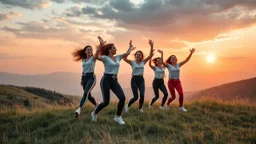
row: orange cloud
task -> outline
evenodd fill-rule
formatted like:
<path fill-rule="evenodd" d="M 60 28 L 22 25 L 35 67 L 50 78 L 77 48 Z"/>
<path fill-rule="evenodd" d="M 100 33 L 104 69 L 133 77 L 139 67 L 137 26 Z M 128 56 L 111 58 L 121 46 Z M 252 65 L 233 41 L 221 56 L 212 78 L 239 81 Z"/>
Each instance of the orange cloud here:
<path fill-rule="evenodd" d="M 9 20 L 15 17 L 20 16 L 21 16 L 21 14 L 17 12 L 12 12 L 6 13 L 0 12 L 0 21 L 5 20 Z"/>

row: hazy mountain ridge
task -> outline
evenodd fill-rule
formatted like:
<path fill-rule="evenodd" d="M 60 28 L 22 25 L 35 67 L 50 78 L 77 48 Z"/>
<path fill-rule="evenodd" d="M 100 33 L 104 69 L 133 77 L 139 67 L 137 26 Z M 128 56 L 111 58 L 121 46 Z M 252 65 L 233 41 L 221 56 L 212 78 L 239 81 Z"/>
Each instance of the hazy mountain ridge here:
<path fill-rule="evenodd" d="M 50 90 L 59 92 L 63 94 L 76 95 L 81 97 L 83 94 L 82 86 L 80 84 L 81 78 L 81 74 L 77 73 L 61 72 L 57 72 L 49 74 L 37 75 L 25 75 L 13 74 L 2 72 L 0 72 L 0 84 L 14 85 L 19 86 L 28 86 L 42 88 Z M 219 86 L 206 89 L 196 93 L 192 91 L 187 91 L 191 85 L 192 88 L 194 84 L 193 78 L 190 78 L 185 75 L 182 81 L 183 88 L 184 92 L 185 100 L 193 100 L 200 99 L 201 96 L 230 100 L 228 99 L 241 98 L 243 99 L 242 92 L 246 98 L 247 95 L 251 99 L 255 93 L 253 85 L 256 85 L 256 84 L 252 83 L 244 83 L 245 86 L 239 87 L 240 84 L 230 88 L 228 87 L 224 88 L 227 89 L 225 93 L 219 92 L 222 95 L 213 96 L 211 95 L 216 94 L 217 88 Z M 119 74 L 118 80 L 122 87 L 126 96 L 126 99 L 129 100 L 133 95 L 130 86 L 130 76 Z M 102 101 L 102 95 L 100 89 L 100 80 L 102 75 L 98 74 L 96 84 L 92 91 L 92 95 L 96 98 L 97 101 Z M 153 90 L 151 86 L 153 81 L 146 79 L 145 97 L 146 100 L 151 100 L 154 96 Z M 111 100 L 117 100 L 116 96 L 111 93 Z M 161 99 L 163 95 L 159 90 L 160 98 Z M 227 98 L 224 98 L 223 95 L 228 95 Z M 197 81 L 197 83 L 204 83 L 201 81 Z M 206 93 L 206 91 L 211 91 L 210 93 Z M 170 97 L 169 89 L 168 91 L 169 97 Z M 232 82 L 228 84 L 236 83 Z M 193 99 L 192 96 L 196 96 Z M 165 78 L 165 83 L 167 82 Z M 219 91 L 224 91 L 223 89 Z M 225 86 L 226 84 L 221 85 Z M 246 89 L 250 88 L 250 90 Z M 241 92 L 237 92 L 240 90 Z M 249 85 L 249 87 L 246 86 Z"/>
<path fill-rule="evenodd" d="M 247 100 L 250 102 L 255 102 L 256 100 L 256 78 L 250 78 L 252 79 L 240 80 L 242 81 L 233 82 L 225 84 L 207 89 L 201 91 L 193 95 L 192 99 L 197 100 L 203 98 L 210 98 L 222 100 L 226 101 L 239 100 Z"/>
<path fill-rule="evenodd" d="M 33 87 L 44 88 L 50 90 L 59 92 L 65 94 L 81 96 L 83 95 L 83 90 L 81 85 L 80 84 L 81 78 L 81 74 L 77 73 L 60 72 L 50 73 L 52 74 L 36 75 L 28 75 L 12 74 L 8 73 L 0 72 L 0 84 L 14 85 L 19 86 L 28 86 Z M 130 78 L 127 82 L 127 79 L 122 79 L 128 75 L 121 75 L 120 73 L 118 80 L 122 87 L 126 96 L 128 99 L 132 96 L 132 92 L 130 86 Z M 99 75 L 96 80 L 96 84 L 93 90 L 92 91 L 92 95 L 101 102 L 102 98 L 101 91 L 99 86 L 101 77 Z M 145 99 L 152 99 L 154 95 L 153 90 L 151 86 L 153 82 L 149 81 L 151 82 L 146 83 L 145 94 Z M 161 99 L 162 95 L 161 91 L 159 91 Z M 113 96 L 112 100 L 116 100 L 115 96 Z M 190 94 L 189 94 L 185 96 L 192 95 Z M 186 90 L 185 93 L 187 93 Z"/>

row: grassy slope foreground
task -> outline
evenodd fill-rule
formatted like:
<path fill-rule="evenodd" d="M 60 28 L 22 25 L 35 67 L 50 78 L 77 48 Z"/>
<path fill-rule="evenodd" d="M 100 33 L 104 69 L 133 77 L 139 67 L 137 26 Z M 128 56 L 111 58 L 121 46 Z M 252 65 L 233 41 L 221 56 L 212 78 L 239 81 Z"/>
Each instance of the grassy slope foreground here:
<path fill-rule="evenodd" d="M 43 144 L 50 143 L 100 143 L 233 143 L 256 143 L 256 105 L 237 104 L 231 104 L 208 100 L 190 103 L 186 103 L 186 107 L 189 111 L 186 113 L 180 113 L 177 109 L 177 105 L 172 105 L 171 109 L 167 111 L 160 111 L 157 106 L 150 110 L 147 109 L 145 103 L 144 113 L 139 113 L 134 105 L 129 113 L 122 114 L 126 124 L 122 126 L 113 121 L 116 108 L 116 103 L 112 103 L 99 113 L 98 122 L 91 122 L 90 112 L 94 109 L 88 106 L 83 108 L 82 115 L 78 120 L 72 116 L 75 109 L 71 107 L 41 110 L 37 111 L 15 110 L 4 111 L 0 113 L 0 129 L 1 143 L 39 143 Z"/>

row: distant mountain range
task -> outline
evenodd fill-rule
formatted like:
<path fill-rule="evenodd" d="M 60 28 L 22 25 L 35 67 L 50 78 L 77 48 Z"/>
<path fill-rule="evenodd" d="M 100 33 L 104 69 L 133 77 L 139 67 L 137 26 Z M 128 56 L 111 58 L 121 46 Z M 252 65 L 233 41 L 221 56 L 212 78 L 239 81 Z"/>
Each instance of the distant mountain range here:
<path fill-rule="evenodd" d="M 41 88 L 58 92 L 64 94 L 82 96 L 83 92 L 80 82 L 81 78 L 81 74 L 77 73 L 59 72 L 49 74 L 37 75 L 25 75 L 13 74 L 2 72 L 0 72 L 0 84 L 20 86 L 27 86 Z M 229 83 L 207 89 L 203 88 L 199 92 L 193 91 L 186 91 L 186 89 L 196 84 L 193 83 L 193 78 L 184 78 L 182 81 L 183 86 L 187 88 L 184 89 L 185 96 L 185 100 L 194 100 L 199 99 L 203 97 L 207 97 L 220 99 L 225 100 L 240 99 L 244 99 L 255 100 L 256 82 L 255 78 Z M 130 76 L 126 75 L 119 74 L 119 82 L 123 89 L 126 96 L 127 102 L 132 96 L 132 92 L 130 88 Z M 152 77 L 147 77 L 146 82 L 145 99 L 150 100 L 154 97 L 153 90 L 151 86 L 152 84 Z M 102 74 L 100 75 L 96 75 L 97 79 L 97 82 L 92 92 L 92 94 L 98 101 L 102 101 L 102 97 L 99 85 Z M 112 93 L 111 100 L 116 100 L 117 98 Z M 202 80 L 197 83 L 199 84 L 204 83 Z M 162 98 L 162 94 L 160 91 L 160 98 Z"/>
<path fill-rule="evenodd" d="M 246 100 L 249 102 L 255 102 L 256 100 L 256 78 L 250 78 L 252 79 L 248 79 L 230 83 L 225 84 L 207 89 L 201 91 L 197 93 L 190 98 L 193 100 L 197 100 L 203 98 L 210 98 L 217 99 L 225 101 L 242 100 Z"/>
<path fill-rule="evenodd" d="M 81 78 L 81 74 L 77 73 L 60 72 L 50 73 L 52 74 L 34 75 L 27 75 L 13 74 L 2 72 L 0 72 L 0 84 L 12 85 L 21 86 L 29 86 L 33 87 L 44 88 L 50 90 L 59 92 L 63 94 L 82 96 L 83 92 L 82 88 L 80 84 Z M 127 78 L 127 75 L 122 75 L 120 74 L 118 79 L 127 97 L 128 100 L 132 96 L 132 92 L 130 88 L 130 77 L 128 82 L 124 77 Z M 101 75 L 97 75 L 97 81 L 92 93 L 95 97 L 97 99 L 101 102 L 102 98 L 101 93 L 99 85 L 101 77 Z M 153 95 L 153 91 L 151 85 L 152 85 L 152 81 L 149 82 L 151 83 L 147 83 L 146 86 L 145 98 L 148 99 L 152 99 Z M 189 95 L 191 95 L 191 92 L 185 92 Z M 114 95 L 113 98 L 111 97 L 112 99 L 116 100 Z M 161 96 L 162 95 L 160 91 L 160 98 Z"/>

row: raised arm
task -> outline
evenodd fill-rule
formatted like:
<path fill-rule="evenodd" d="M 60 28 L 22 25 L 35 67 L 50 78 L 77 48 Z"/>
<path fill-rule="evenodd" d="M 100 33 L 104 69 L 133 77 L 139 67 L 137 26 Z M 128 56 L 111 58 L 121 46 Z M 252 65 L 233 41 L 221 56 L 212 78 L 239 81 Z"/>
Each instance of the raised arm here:
<path fill-rule="evenodd" d="M 128 56 L 131 52 L 132 51 L 137 47 L 133 47 L 132 42 L 132 40 L 130 40 L 129 44 L 129 48 L 126 53 L 122 54 L 124 61 L 125 61 L 130 64 L 131 60 L 127 59 Z"/>
<path fill-rule="evenodd" d="M 148 63 L 146 62 L 148 61 L 152 58 L 154 50 L 153 48 L 154 44 L 155 43 L 151 40 L 149 40 L 150 50 L 149 56 L 144 59 L 144 64 Z"/>
<path fill-rule="evenodd" d="M 192 55 L 195 51 L 195 48 L 191 48 L 193 49 L 190 49 L 190 53 L 188 57 L 183 61 L 180 63 L 180 67 L 189 61 Z"/>
<path fill-rule="evenodd" d="M 154 66 L 152 64 L 152 56 L 149 61 L 149 67 L 154 70 Z"/>
<path fill-rule="evenodd" d="M 152 65 L 152 57 L 150 57 L 149 64 L 150 68 L 154 70 L 155 67 Z"/>
<path fill-rule="evenodd" d="M 102 61 L 102 57 L 100 56 L 98 56 L 102 46 L 107 42 L 105 41 L 99 36 L 98 35 L 98 39 L 100 43 L 100 44 L 97 48 L 97 49 L 94 55 L 93 54 L 94 59 L 98 59 L 98 60 Z"/>
<path fill-rule="evenodd" d="M 163 51 L 162 50 L 158 50 L 158 51 L 161 55 L 161 59 L 164 67 L 168 67 L 168 65 L 165 61 L 164 63 L 163 55 Z"/>
<path fill-rule="evenodd" d="M 131 64 L 131 60 L 127 58 L 128 56 L 128 55 L 124 57 L 123 56 L 123 60 L 129 64 Z"/>

